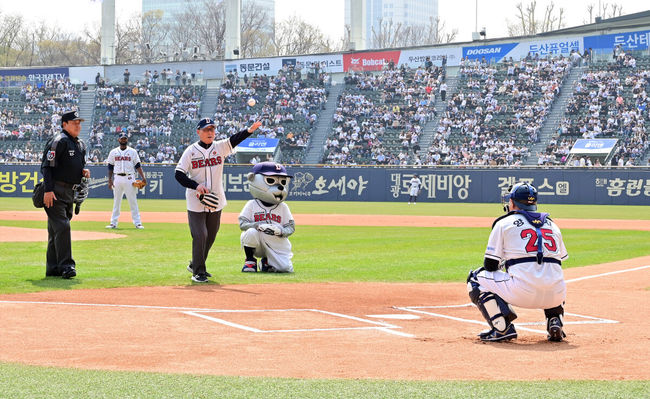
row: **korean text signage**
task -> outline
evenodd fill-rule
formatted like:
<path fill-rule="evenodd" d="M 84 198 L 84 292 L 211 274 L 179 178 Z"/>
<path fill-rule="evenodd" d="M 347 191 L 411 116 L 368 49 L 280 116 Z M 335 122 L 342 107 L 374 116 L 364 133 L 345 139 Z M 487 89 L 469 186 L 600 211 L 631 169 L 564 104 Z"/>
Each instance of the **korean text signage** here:
<path fill-rule="evenodd" d="M 343 63 L 345 71 L 375 71 L 384 69 L 384 65 L 388 65 L 392 60 L 396 66 L 398 66 L 401 51 L 397 51 L 363 52 L 343 54 Z"/>
<path fill-rule="evenodd" d="M 493 169 L 489 170 L 447 169 L 401 169 L 288 167 L 288 173 L 294 176 L 290 184 L 289 201 L 307 200 L 322 201 L 407 201 L 409 194 L 409 181 L 416 172 L 424 184 L 418 202 L 499 203 L 501 196 L 511 184 L 518 182 L 530 182 L 538 188 L 539 203 L 643 205 L 650 203 L 650 169 L 581 169 L 549 170 Z M 34 186 L 41 178 L 38 165 L 1 165 L 0 170 L 0 197 L 29 197 Z M 158 199 L 183 199 L 185 190 L 174 178 L 174 166 L 145 166 L 145 174 L 149 184 L 139 192 L 140 197 Z M 246 174 L 252 170 L 250 166 L 225 166 L 223 184 L 229 199 L 238 200 L 251 199 Z M 101 198 L 112 198 L 112 193 L 109 189 L 105 166 L 91 166 L 90 197 Z"/>
<path fill-rule="evenodd" d="M 55 79 L 62 79 L 69 77 L 69 68 L 30 68 L 28 69 L 0 69 L 0 81 L 3 86 L 21 85 L 29 83 L 38 85 L 43 83 L 48 80 Z"/>

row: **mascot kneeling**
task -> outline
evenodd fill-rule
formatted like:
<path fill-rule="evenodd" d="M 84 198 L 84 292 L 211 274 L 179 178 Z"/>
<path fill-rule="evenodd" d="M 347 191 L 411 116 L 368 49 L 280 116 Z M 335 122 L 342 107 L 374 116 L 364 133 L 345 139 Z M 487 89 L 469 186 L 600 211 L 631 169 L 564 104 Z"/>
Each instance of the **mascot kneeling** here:
<path fill-rule="evenodd" d="M 261 258 L 260 267 L 260 272 L 276 273 L 293 272 L 291 245 L 288 237 L 295 232 L 295 223 L 289 208 L 284 201 L 288 195 L 288 185 L 292 176 L 288 175 L 284 166 L 273 162 L 261 162 L 256 164 L 247 176 L 249 184 L 249 190 L 254 199 L 248 201 L 239 215 L 239 224 L 242 232 L 240 240 L 245 253 L 245 262 L 241 272 L 258 272 L 257 258 Z"/>

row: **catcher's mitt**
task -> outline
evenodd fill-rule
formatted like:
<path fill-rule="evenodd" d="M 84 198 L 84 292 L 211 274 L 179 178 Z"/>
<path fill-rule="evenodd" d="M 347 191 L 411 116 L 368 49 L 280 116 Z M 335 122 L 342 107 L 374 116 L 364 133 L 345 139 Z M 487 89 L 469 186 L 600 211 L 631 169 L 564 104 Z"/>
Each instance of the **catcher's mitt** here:
<path fill-rule="evenodd" d="M 216 211 L 218 207 L 219 203 L 219 199 L 217 195 L 213 193 L 208 193 L 204 194 L 197 194 L 197 196 L 199 200 L 204 206 L 213 211 Z"/>
<path fill-rule="evenodd" d="M 89 192 L 89 179 L 85 177 L 81 177 L 81 182 L 73 187 L 73 202 L 75 205 L 75 214 L 78 214 L 80 210 L 80 206 L 88 196 Z"/>
<path fill-rule="evenodd" d="M 132 185 L 138 189 L 140 189 L 146 186 L 147 185 L 146 181 L 140 180 L 138 179 L 133 182 Z"/>

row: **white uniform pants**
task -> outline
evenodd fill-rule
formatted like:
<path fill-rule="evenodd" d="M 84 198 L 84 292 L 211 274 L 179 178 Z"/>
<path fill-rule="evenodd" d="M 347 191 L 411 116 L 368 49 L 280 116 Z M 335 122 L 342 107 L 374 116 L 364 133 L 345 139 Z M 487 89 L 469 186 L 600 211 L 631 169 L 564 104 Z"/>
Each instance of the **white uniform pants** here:
<path fill-rule="evenodd" d="M 288 238 L 276 236 L 268 235 L 253 228 L 250 228 L 242 233 L 240 238 L 242 247 L 246 247 L 255 248 L 255 257 L 261 258 L 266 257 L 270 266 L 281 272 L 293 272 L 293 266 L 291 260 L 293 256 L 291 244 Z"/>
<path fill-rule="evenodd" d="M 124 195 L 126 195 L 130 207 L 132 220 L 135 225 L 141 224 L 140 215 L 137 202 L 137 188 L 131 184 L 136 180 L 134 175 L 121 176 L 119 175 L 114 175 L 113 183 L 114 205 L 110 223 L 116 226 L 118 225 L 118 221 L 120 214 L 121 202 Z"/>
<path fill-rule="evenodd" d="M 547 277 L 536 276 L 532 273 L 526 274 L 526 278 L 516 276 L 503 271 L 497 271 L 491 272 L 484 270 L 477 274 L 477 279 L 480 285 L 479 289 L 483 292 L 491 292 L 499 296 L 508 303 L 521 308 L 538 309 L 549 309 L 561 305 L 564 301 L 566 297 L 566 286 L 565 281 L 561 277 L 550 279 Z M 562 271 L 559 265 L 545 263 L 544 266 L 549 267 L 559 268 L 559 274 L 562 276 Z M 535 265 L 515 265 L 511 267 L 535 268 Z"/>

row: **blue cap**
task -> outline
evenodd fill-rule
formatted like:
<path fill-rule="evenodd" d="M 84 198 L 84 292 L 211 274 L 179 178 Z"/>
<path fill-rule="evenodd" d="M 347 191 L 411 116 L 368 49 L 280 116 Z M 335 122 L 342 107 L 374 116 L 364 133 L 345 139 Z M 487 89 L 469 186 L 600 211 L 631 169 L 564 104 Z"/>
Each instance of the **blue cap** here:
<path fill-rule="evenodd" d="M 207 118 L 202 118 L 197 124 L 196 128 L 199 130 L 203 129 L 208 126 L 215 126 L 216 128 L 216 124 L 213 119 Z"/>
<path fill-rule="evenodd" d="M 120 132 L 118 136 L 118 140 L 122 138 L 127 138 L 128 140 L 128 134 L 125 132 Z"/>
<path fill-rule="evenodd" d="M 275 175 L 293 177 L 292 175 L 288 175 L 286 169 L 283 165 L 273 162 L 265 161 L 267 162 L 260 162 L 254 165 L 252 171 L 254 174 L 271 175 Z"/>

